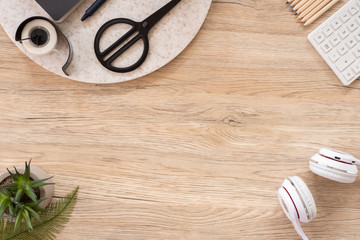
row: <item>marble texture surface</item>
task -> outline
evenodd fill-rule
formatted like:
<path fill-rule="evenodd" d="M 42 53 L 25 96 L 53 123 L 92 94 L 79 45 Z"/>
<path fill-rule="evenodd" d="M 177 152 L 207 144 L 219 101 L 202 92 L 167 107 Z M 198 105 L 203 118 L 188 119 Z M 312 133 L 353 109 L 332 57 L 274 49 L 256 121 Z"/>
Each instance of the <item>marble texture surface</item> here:
<path fill-rule="evenodd" d="M 129 73 L 115 73 L 108 70 L 99 63 L 95 55 L 93 48 L 95 34 L 104 23 L 111 19 L 122 17 L 131 19 L 135 21 L 141 21 L 161 7 L 166 4 L 169 0 L 134 0 L 130 1 L 120 0 L 107 1 L 95 14 L 84 22 L 79 21 L 81 17 L 87 8 L 92 4 L 93 0 L 85 0 L 66 20 L 58 25 L 68 38 L 72 45 L 74 50 L 74 54 L 72 63 L 68 69 L 70 79 L 83 82 L 94 83 L 113 83 L 126 81 L 138 78 L 150 73 L 162 67 L 168 63 L 181 53 L 197 34 L 205 19 L 208 11 L 211 4 L 211 0 L 183 0 L 154 27 L 149 33 L 150 47 L 149 55 L 141 67 Z M 66 77 L 61 68 L 67 57 L 67 50 L 63 41 L 59 41 L 56 50 L 47 55 L 37 56 L 28 53 L 20 43 L 14 41 L 15 33 L 18 26 L 22 21 L 32 16 L 42 16 L 49 17 L 45 11 L 34 1 L 26 0 L 0 0 L 0 23 L 14 43 L 30 58 L 46 69 L 56 74 Z M 143 47 L 140 45 L 136 45 L 135 54 Z M 119 29 L 111 33 L 112 37 L 116 36 L 117 31 L 122 31 Z"/>

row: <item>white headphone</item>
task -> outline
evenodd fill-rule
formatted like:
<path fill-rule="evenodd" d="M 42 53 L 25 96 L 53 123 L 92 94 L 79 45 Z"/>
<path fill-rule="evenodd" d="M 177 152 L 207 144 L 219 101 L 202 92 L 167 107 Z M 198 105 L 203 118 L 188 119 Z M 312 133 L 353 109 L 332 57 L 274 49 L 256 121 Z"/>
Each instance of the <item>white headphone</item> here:
<path fill-rule="evenodd" d="M 339 182 L 346 183 L 350 183 L 354 182 L 358 174 L 358 170 L 356 164 L 360 165 L 360 160 L 349 154 L 342 152 L 329 149 L 323 148 L 319 150 L 319 152 L 312 156 L 309 162 L 310 168 L 312 172 L 326 178 Z"/>
<path fill-rule="evenodd" d="M 316 207 L 314 199 L 309 189 L 302 179 L 296 176 L 292 176 L 285 179 L 282 185 L 278 190 L 278 198 L 283 209 L 286 215 L 292 223 L 296 231 L 301 237 L 304 240 L 309 240 L 301 228 L 300 222 L 304 222 L 307 223 L 313 220 L 316 216 Z M 350 183 L 354 182 L 357 176 L 358 172 L 356 164 L 360 165 L 360 160 L 349 154 L 334 150 L 323 148 L 318 151 L 320 152 L 312 156 L 309 162 L 310 168 L 312 172 L 326 178 L 339 182 L 346 183 Z"/>
<path fill-rule="evenodd" d="M 296 231 L 304 240 L 308 240 L 307 236 L 306 236 L 301 227 L 300 222 L 304 222 L 307 223 L 313 220 L 316 216 L 316 207 L 314 199 L 310 191 L 306 185 L 300 177 L 294 176 L 286 178 L 281 186 L 278 191 L 278 197 L 281 205 L 286 215 L 292 223 Z"/>

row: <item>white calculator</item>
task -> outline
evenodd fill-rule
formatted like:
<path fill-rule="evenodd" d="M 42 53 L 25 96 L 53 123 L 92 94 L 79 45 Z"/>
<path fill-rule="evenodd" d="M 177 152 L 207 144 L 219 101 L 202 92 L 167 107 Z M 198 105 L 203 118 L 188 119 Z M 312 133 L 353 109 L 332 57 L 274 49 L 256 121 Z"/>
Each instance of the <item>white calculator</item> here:
<path fill-rule="evenodd" d="M 351 0 L 341 8 L 328 19 L 312 32 L 308 35 L 308 39 L 319 53 L 345 86 L 349 85 L 360 76 L 360 0 Z"/>

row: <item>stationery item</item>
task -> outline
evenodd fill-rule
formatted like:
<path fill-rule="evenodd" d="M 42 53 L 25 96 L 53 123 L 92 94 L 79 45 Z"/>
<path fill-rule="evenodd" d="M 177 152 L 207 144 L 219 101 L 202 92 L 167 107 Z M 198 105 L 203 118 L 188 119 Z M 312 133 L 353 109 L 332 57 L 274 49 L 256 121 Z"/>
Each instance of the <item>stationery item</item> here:
<path fill-rule="evenodd" d="M 317 1 L 315 0 L 309 0 L 309 1 L 297 10 L 296 15 L 300 14 L 306 10 L 315 2 Z"/>
<path fill-rule="evenodd" d="M 285 179 L 281 186 L 278 190 L 278 198 L 282 208 L 285 214 L 292 223 L 296 231 L 300 237 L 304 240 L 308 240 L 308 238 L 305 234 L 301 227 L 300 222 L 308 223 L 312 221 L 316 216 L 317 211 L 315 202 L 313 197 L 309 189 L 300 177 L 296 176 L 292 176 Z"/>
<path fill-rule="evenodd" d="M 57 22 L 61 22 L 75 10 L 83 1 L 84 0 L 36 0 L 36 1 L 49 15 L 53 20 Z"/>
<path fill-rule="evenodd" d="M 81 21 L 87 20 L 86 19 L 94 14 L 106 1 L 107 0 L 96 0 L 86 11 L 85 13 L 81 19 Z"/>
<path fill-rule="evenodd" d="M 351 0 L 312 32 L 308 35 L 308 39 L 315 48 L 345 86 L 350 84 L 360 76 L 360 1 L 356 0 Z"/>
<path fill-rule="evenodd" d="M 294 5 L 293 11 L 296 11 L 305 4 L 309 2 L 308 0 L 303 0 L 297 4 L 296 5 L 295 7 Z"/>
<path fill-rule="evenodd" d="M 292 8 L 291 13 L 292 11 L 296 15 L 301 14 L 297 18 L 297 20 L 301 19 L 301 23 L 305 23 L 303 25 L 304 27 L 311 24 L 311 23 L 317 19 L 324 13 L 337 3 L 340 0 L 295 0 L 295 1 L 291 3 L 290 8 Z"/>
<path fill-rule="evenodd" d="M 321 3 L 312 10 L 305 15 L 301 20 L 300 23 L 303 23 L 307 21 L 314 16 L 318 14 L 318 13 L 323 11 L 325 6 L 326 6 L 332 1 L 330 0 L 323 0 Z"/>
<path fill-rule="evenodd" d="M 312 11 L 320 4 L 324 1 L 326 0 L 317 0 L 306 9 L 301 13 L 297 19 L 300 19 L 304 17 L 310 13 Z"/>
<path fill-rule="evenodd" d="M 15 40 L 23 44 L 26 50 L 33 54 L 38 55 L 42 55 L 47 54 L 54 50 L 61 35 L 64 38 L 68 46 L 69 50 L 69 54 L 66 62 L 62 68 L 63 72 L 68 76 L 67 69 L 71 63 L 73 53 L 71 45 L 67 38 L 57 26 L 57 25 L 50 20 L 44 17 L 39 16 L 35 16 L 27 19 L 20 24 L 16 32 Z"/>
<path fill-rule="evenodd" d="M 295 0 L 290 4 L 289 8 L 291 8 L 295 6 L 297 5 L 295 4 L 297 4 L 301 1 L 303 0 Z"/>
<path fill-rule="evenodd" d="M 23 29 L 21 33 L 21 40 L 26 50 L 33 54 L 38 55 L 42 55 L 50 53 L 56 46 L 58 39 L 57 33 L 55 27 L 49 22 L 45 20 L 41 19 L 34 19 L 26 24 Z"/>
<path fill-rule="evenodd" d="M 360 160 L 349 154 L 335 150 L 323 148 L 318 151 L 319 152 L 312 156 L 309 162 L 309 166 L 311 171 L 316 174 L 323 177 L 339 182 L 344 183 L 352 183 L 355 181 L 358 174 L 358 170 L 356 165 L 360 165 Z"/>
<path fill-rule="evenodd" d="M 307 26 L 310 25 L 310 24 L 321 16 L 333 6 L 338 2 L 340 1 L 338 0 L 333 0 L 326 4 L 324 3 L 328 1 L 326 1 L 318 6 L 318 7 L 308 15 L 311 15 L 312 16 L 308 19 L 306 21 L 303 26 Z M 316 10 L 321 10 L 316 13 L 317 14 L 312 15 L 312 14 Z M 306 17 L 305 15 L 304 19 Z M 302 22 L 304 22 L 303 20 Z"/>
<path fill-rule="evenodd" d="M 111 20 L 106 23 L 100 28 L 95 37 L 94 46 L 95 53 L 97 58 L 104 67 L 111 71 L 122 73 L 133 71 L 143 64 L 148 54 L 149 50 L 149 43 L 148 34 L 152 27 L 159 21 L 182 0 L 172 0 L 153 14 L 141 22 L 136 22 L 132 20 L 124 18 L 119 18 Z M 100 40 L 105 31 L 116 24 L 125 24 L 130 26 L 131 28 L 126 34 L 121 37 L 114 43 L 109 47 L 103 51 L 100 50 Z M 127 51 L 135 44 L 140 40 L 142 40 L 144 47 L 143 51 L 139 59 L 135 63 L 130 66 L 124 67 L 117 67 L 113 65 L 114 61 L 123 55 Z M 134 34 L 135 36 L 131 38 Z M 126 40 L 131 39 L 128 41 Z"/>

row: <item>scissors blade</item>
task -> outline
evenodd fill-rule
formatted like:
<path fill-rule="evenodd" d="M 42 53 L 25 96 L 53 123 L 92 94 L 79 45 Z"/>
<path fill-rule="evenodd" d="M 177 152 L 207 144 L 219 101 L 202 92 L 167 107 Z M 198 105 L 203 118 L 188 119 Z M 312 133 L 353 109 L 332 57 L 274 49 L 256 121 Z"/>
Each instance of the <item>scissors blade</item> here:
<path fill-rule="evenodd" d="M 172 0 L 147 18 L 142 22 L 142 26 L 148 29 L 149 30 L 169 12 L 180 2 L 182 1 L 180 0 Z"/>

